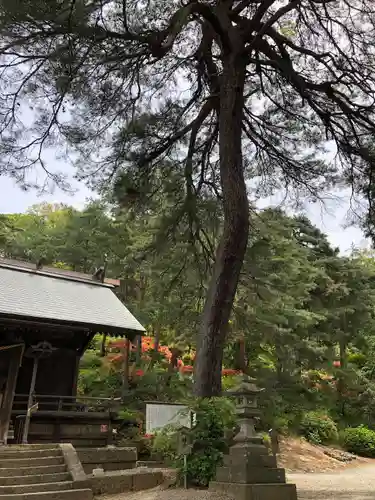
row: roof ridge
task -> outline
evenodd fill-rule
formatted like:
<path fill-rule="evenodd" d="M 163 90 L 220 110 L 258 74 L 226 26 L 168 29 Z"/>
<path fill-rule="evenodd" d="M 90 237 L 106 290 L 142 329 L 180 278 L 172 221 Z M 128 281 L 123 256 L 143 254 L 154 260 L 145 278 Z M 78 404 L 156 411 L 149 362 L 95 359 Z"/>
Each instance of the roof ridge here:
<path fill-rule="evenodd" d="M 70 274 L 66 274 L 55 272 L 54 271 L 55 268 L 49 268 L 53 271 L 45 270 L 45 268 L 39 269 L 34 268 L 20 265 L 10 264 L 0 261 L 0 268 L 6 269 L 18 272 L 33 274 L 41 276 L 69 281 L 82 283 L 95 285 L 104 287 L 109 288 L 114 288 L 114 285 L 109 283 L 98 281 L 91 278 L 90 279 L 88 274 L 86 278 L 79 276 L 75 276 Z"/>

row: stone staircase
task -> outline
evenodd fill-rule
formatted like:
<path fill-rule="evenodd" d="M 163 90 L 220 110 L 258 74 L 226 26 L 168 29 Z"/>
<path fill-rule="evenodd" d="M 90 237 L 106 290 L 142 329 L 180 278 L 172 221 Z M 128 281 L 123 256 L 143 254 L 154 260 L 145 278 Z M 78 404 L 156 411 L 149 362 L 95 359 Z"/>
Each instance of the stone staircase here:
<path fill-rule="evenodd" d="M 0 447 L 0 500 L 92 500 L 93 496 L 91 489 L 77 489 L 67 468 L 62 450 L 58 446 L 50 445 L 29 445 L 23 446 Z"/>

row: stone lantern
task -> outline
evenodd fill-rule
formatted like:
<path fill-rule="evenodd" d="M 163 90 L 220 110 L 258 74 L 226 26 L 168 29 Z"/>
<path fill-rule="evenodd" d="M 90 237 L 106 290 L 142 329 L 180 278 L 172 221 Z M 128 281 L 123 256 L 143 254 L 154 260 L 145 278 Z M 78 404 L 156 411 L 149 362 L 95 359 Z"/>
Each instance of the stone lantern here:
<path fill-rule="evenodd" d="M 257 387 L 254 381 L 245 375 L 239 386 L 233 391 L 228 394 L 234 397 L 236 401 L 236 412 L 240 429 L 234 440 L 234 444 L 229 451 L 229 455 L 224 458 L 224 466 L 218 467 L 215 480 L 210 483 L 210 489 L 230 494 L 237 500 L 297 500 L 296 486 L 292 484 L 286 484 L 285 470 L 277 467 L 276 457 L 269 454 L 269 450 L 265 445 L 262 437 L 256 435 L 255 426 L 255 419 L 261 414 L 257 406 L 257 397 L 262 390 Z"/>
<path fill-rule="evenodd" d="M 234 439 L 235 443 L 242 443 L 249 442 L 258 443 L 261 438 L 256 437 L 255 426 L 255 421 L 260 415 L 260 410 L 258 409 L 257 402 L 258 394 L 264 391 L 264 389 L 260 389 L 256 386 L 255 381 L 247 377 L 243 377 L 243 379 L 238 387 L 232 391 L 227 393 L 228 396 L 232 396 L 235 398 L 236 406 L 236 414 L 240 429 Z"/>

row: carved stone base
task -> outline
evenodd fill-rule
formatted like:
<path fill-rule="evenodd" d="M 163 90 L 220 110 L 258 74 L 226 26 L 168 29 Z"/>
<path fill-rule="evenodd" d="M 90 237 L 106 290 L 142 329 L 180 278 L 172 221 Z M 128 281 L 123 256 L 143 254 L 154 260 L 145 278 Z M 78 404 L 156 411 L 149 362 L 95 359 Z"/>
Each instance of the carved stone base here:
<path fill-rule="evenodd" d="M 266 484 L 286 483 L 285 470 L 280 468 L 260 467 L 255 467 L 250 464 L 245 463 L 242 465 L 227 467 L 217 467 L 216 481 L 220 482 L 224 482 L 244 484 L 261 484 L 268 483 Z"/>
<path fill-rule="evenodd" d="M 222 493 L 230 495 L 237 500 L 297 500 L 297 495 L 296 486 L 293 484 L 244 484 L 214 481 L 210 483 L 210 489 Z"/>

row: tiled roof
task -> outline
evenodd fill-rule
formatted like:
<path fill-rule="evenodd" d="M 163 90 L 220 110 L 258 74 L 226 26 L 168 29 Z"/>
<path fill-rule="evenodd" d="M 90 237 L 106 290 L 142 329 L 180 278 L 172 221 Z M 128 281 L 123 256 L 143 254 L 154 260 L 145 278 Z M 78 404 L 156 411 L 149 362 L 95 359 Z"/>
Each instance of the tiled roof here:
<path fill-rule="evenodd" d="M 48 320 L 62 324 L 80 324 L 88 326 L 101 332 L 115 333 L 119 334 L 131 331 L 135 333 L 141 333 L 145 330 L 114 293 L 111 285 L 80 279 L 65 275 L 46 273 L 44 268 L 40 271 L 7 264 L 0 262 L 0 316 L 27 318 L 48 322 Z"/>

